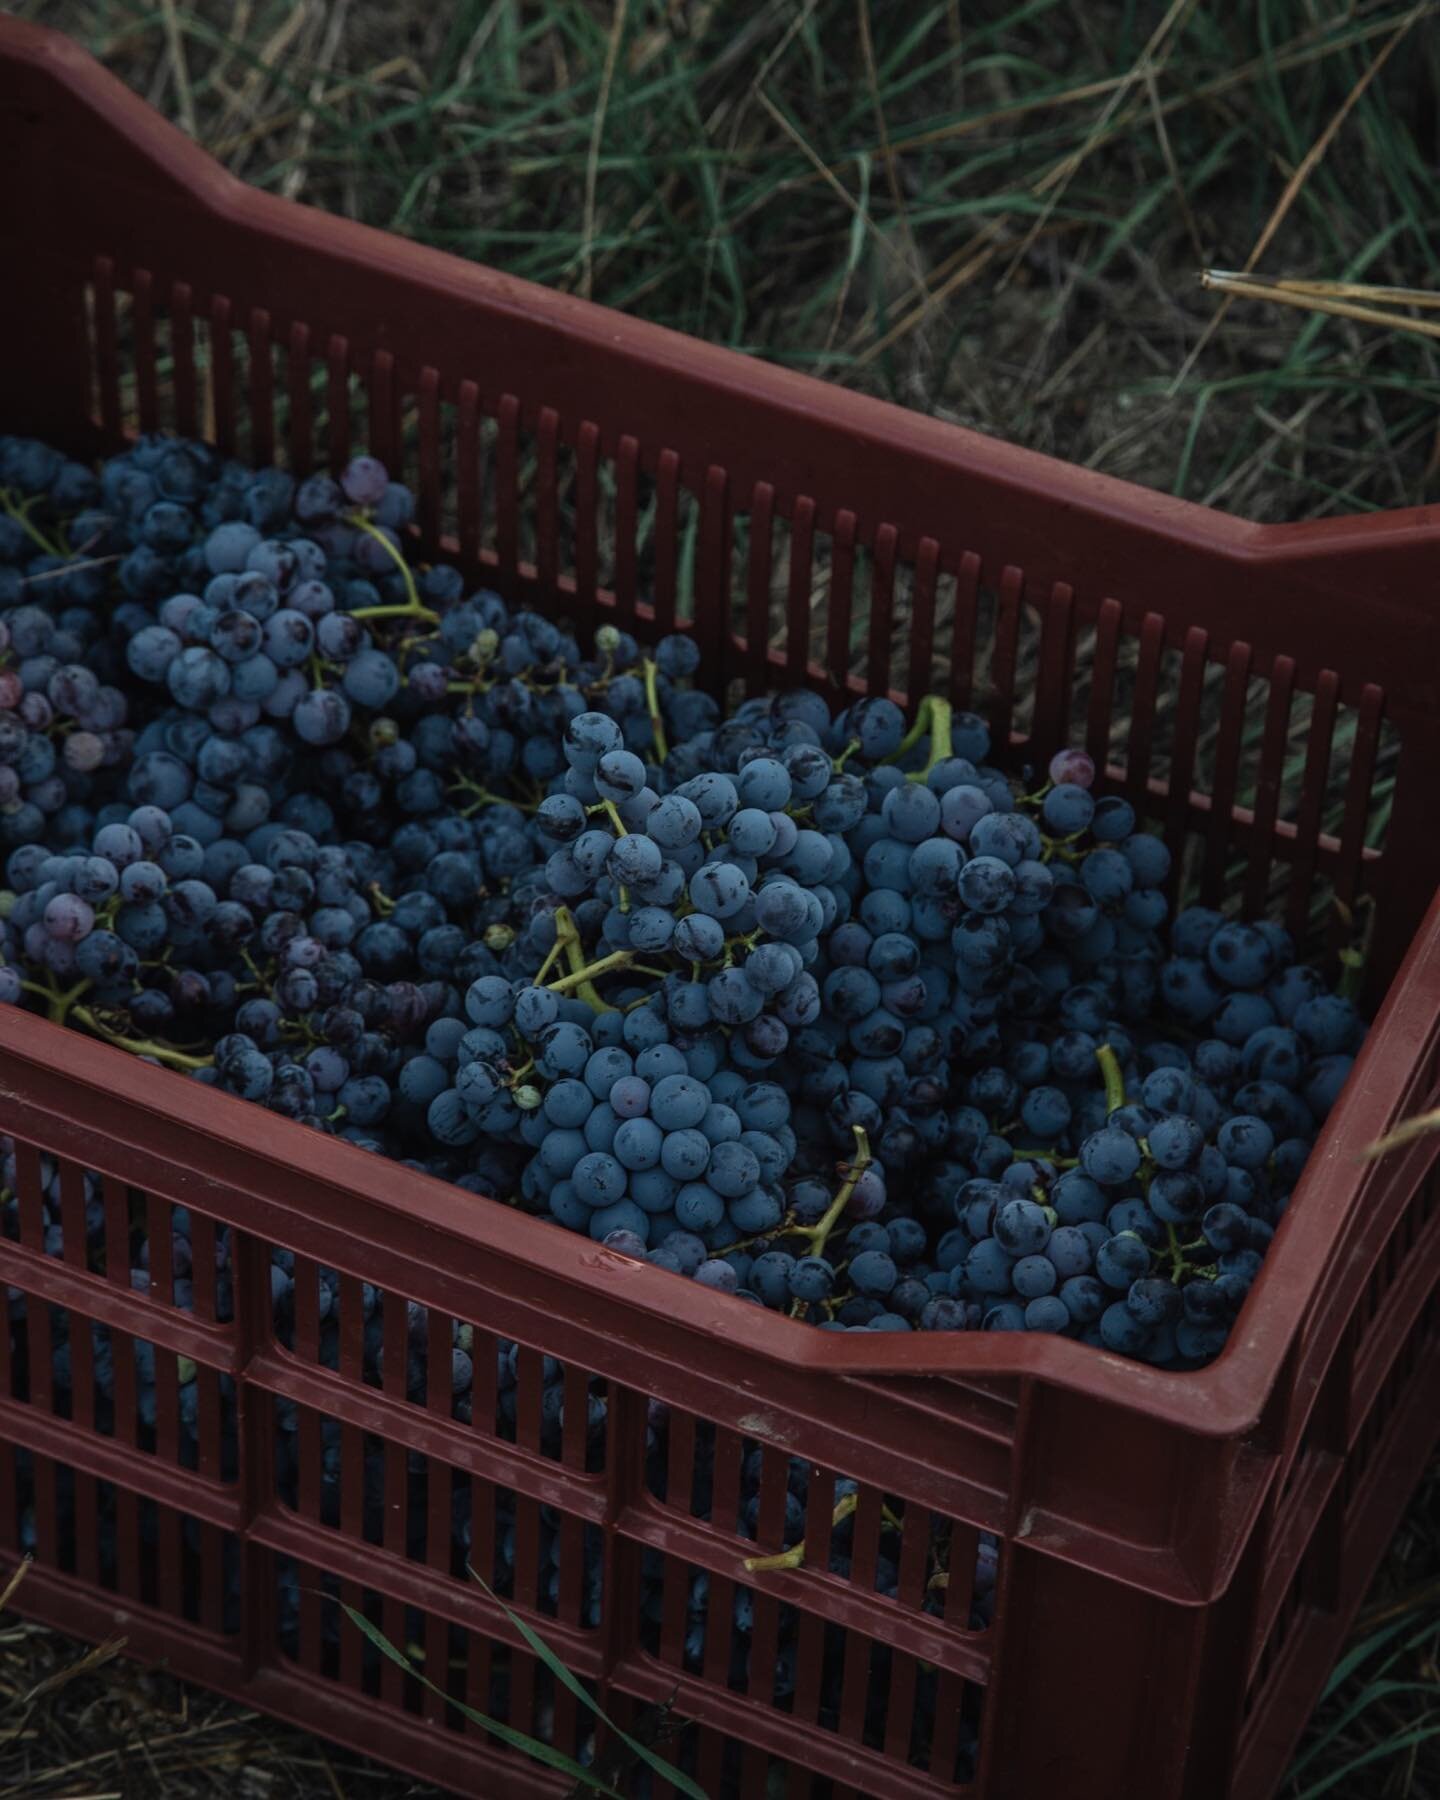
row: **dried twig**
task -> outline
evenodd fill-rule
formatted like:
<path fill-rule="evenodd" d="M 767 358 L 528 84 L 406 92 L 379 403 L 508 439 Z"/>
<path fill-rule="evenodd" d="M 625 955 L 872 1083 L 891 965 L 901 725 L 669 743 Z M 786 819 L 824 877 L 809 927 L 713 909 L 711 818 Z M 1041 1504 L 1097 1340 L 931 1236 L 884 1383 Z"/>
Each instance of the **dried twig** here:
<path fill-rule="evenodd" d="M 1177 205 L 1197 259 L 1203 260 L 1204 250 L 1199 228 L 1187 194 L 1165 121 L 1165 117 L 1153 64 L 1147 61 L 1143 72 L 1147 96 L 1156 135 L 1175 193 Z"/>
<path fill-rule="evenodd" d="M 607 46 L 587 157 L 584 198 L 583 235 L 580 254 L 581 266 L 580 293 L 587 299 L 591 297 L 593 276 L 592 249 L 595 232 L 595 214 L 599 155 L 615 67 L 625 26 L 628 0 L 616 0 L 614 18 Z"/>
<path fill-rule="evenodd" d="M 1255 242 L 1240 275 L 1249 276 L 1266 251 L 1318 163 L 1322 160 L 1350 113 L 1404 39 L 1412 25 L 1421 18 L 1436 11 L 1436 0 L 1424 0 L 1401 19 L 1398 27 L 1357 81 L 1295 170 Z M 1230 309 L 1228 295 L 1209 321 L 1170 386 L 1172 396 L 1177 392 Z"/>
<path fill-rule="evenodd" d="M 1200 278 L 1202 287 L 1232 297 L 1265 300 L 1311 312 L 1330 315 L 1432 339 L 1440 339 L 1440 324 L 1411 318 L 1375 305 L 1360 305 L 1338 294 L 1365 294 L 1419 307 L 1440 308 L 1440 295 L 1401 288 L 1366 288 L 1363 284 L 1293 281 L 1214 270 L 1203 270 Z"/>
<path fill-rule="evenodd" d="M 175 0 L 160 0 L 169 57 L 176 92 L 176 108 L 182 128 L 193 140 L 198 137 L 196 114 L 181 30 Z"/>
<path fill-rule="evenodd" d="M 868 228 L 876 242 L 916 286 L 922 305 L 928 301 L 926 290 L 911 262 L 878 227 L 871 216 L 866 212 L 827 166 L 767 93 L 762 90 L 756 95 L 763 107 L 812 164 L 819 175 L 859 220 Z"/>
<path fill-rule="evenodd" d="M 336 0 L 307 95 L 306 105 L 299 118 L 293 147 L 290 153 L 291 165 L 284 177 L 281 190 L 285 198 L 296 199 L 307 179 L 307 156 L 316 120 L 316 110 L 322 102 L 325 89 L 345 28 L 351 0 Z"/>
<path fill-rule="evenodd" d="M 399 74 L 409 72 L 418 85 L 424 80 L 414 60 L 407 56 L 396 56 L 365 70 L 343 76 L 310 100 L 317 105 L 332 105 L 357 90 L 372 90 Z M 211 155 L 223 161 L 238 150 L 260 141 L 302 118 L 307 108 L 291 106 L 266 116 L 222 139 L 210 142 L 207 146 Z"/>
<path fill-rule="evenodd" d="M 1037 186 L 1037 191 L 1047 192 L 1044 205 L 1022 240 L 1001 278 L 999 287 L 1006 286 L 1044 227 L 1075 175 L 1098 146 L 1113 116 L 1128 96 L 1132 87 L 1154 68 L 1156 58 L 1172 44 L 1175 31 L 1193 5 L 1195 0 L 1172 0 L 1171 4 L 1146 43 L 1137 62 L 1114 92 L 1079 148 L 1059 162 Z"/>
<path fill-rule="evenodd" d="M 1440 291 L 1354 282 L 1278 277 L 1214 269 L 1204 271 L 1202 279 L 1216 284 L 1244 280 L 1263 285 L 1278 297 L 1311 295 L 1321 298 L 1358 300 L 1374 305 L 1407 305 L 1426 310 L 1440 310 Z"/>
<path fill-rule="evenodd" d="M 918 248 L 914 237 L 904 199 L 895 152 L 889 136 L 880 89 L 879 73 L 874 50 L 869 10 L 869 0 L 856 0 L 860 38 L 881 154 L 892 199 L 904 238 L 915 266 L 917 279 L 923 288 L 923 279 Z"/>
<path fill-rule="evenodd" d="M 253 120 L 275 67 L 285 55 L 292 41 L 305 25 L 309 16 L 308 0 L 297 0 L 275 31 L 260 49 L 226 112 L 212 129 L 212 141 L 227 139 L 242 118 Z"/>
<path fill-rule="evenodd" d="M 1359 1154 L 1358 1160 L 1363 1162 L 1377 1159 L 1392 1150 L 1403 1147 L 1431 1133 L 1440 1132 L 1440 1107 L 1403 1121 L 1388 1133 L 1364 1147 Z"/>

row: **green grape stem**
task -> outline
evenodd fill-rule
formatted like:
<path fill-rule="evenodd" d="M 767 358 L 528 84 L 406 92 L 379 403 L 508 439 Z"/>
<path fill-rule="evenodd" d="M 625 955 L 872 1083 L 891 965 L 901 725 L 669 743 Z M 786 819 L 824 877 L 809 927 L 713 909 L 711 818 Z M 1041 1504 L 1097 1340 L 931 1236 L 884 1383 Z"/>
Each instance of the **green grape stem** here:
<path fill-rule="evenodd" d="M 929 717 L 930 731 L 930 749 L 924 769 L 911 772 L 908 779 L 923 784 L 934 767 L 953 756 L 952 731 L 953 709 L 948 701 L 938 696 L 931 696 Z"/>
<path fill-rule="evenodd" d="M 29 575 L 21 579 L 20 587 L 27 588 L 83 571 L 112 564 L 122 560 L 119 553 L 77 562 L 69 561 L 64 567 L 47 570 L 35 575 Z"/>
<path fill-rule="evenodd" d="M 347 615 L 358 620 L 369 621 L 402 618 L 419 618 L 430 624 L 438 626 L 440 616 L 424 606 L 407 604 L 401 605 L 385 605 L 356 609 Z"/>
<path fill-rule="evenodd" d="M 51 1023 L 64 1025 L 78 998 L 91 986 L 89 980 L 82 980 L 69 990 L 61 991 L 56 984 L 52 976 L 46 985 L 22 979 L 20 988 L 45 1000 L 47 1004 L 47 1018 Z"/>
<path fill-rule="evenodd" d="M 85 1009 L 75 1007 L 81 995 L 88 991 L 92 984 L 85 978 L 63 993 L 57 993 L 52 1003 L 50 1016 L 53 1022 L 65 1023 L 69 1014 L 74 1011 L 77 1018 L 84 1022 L 83 1016 Z"/>
<path fill-rule="evenodd" d="M 744 1559 L 745 1570 L 751 1573 L 774 1570 L 795 1570 L 803 1566 L 806 1555 L 806 1540 L 803 1538 L 784 1552 Z M 832 1514 L 832 1527 L 838 1525 L 855 1512 L 858 1506 L 858 1493 L 845 1494 L 835 1505 Z"/>
<path fill-rule="evenodd" d="M 1175 1226 L 1167 1222 L 1167 1254 L 1170 1259 L 1171 1268 L 1170 1279 L 1179 1286 L 1182 1275 L 1214 1280 L 1219 1272 L 1213 1264 L 1193 1264 L 1188 1260 L 1191 1253 L 1208 1250 L 1209 1246 L 1203 1236 L 1186 1243 L 1181 1243 Z"/>
<path fill-rule="evenodd" d="M 630 835 L 629 829 L 624 822 L 614 802 L 607 799 L 600 801 L 600 807 L 613 826 L 618 837 Z M 623 913 L 630 911 L 630 896 L 626 885 L 617 882 L 619 910 Z"/>
<path fill-rule="evenodd" d="M 549 990 L 558 994 L 578 989 L 591 1005 L 596 1003 L 582 992 L 597 976 L 620 969 L 630 968 L 633 963 L 633 952 L 626 950 L 613 952 L 593 963 L 575 968 L 568 974 L 547 984 Z M 602 1002 L 596 1010 L 611 1011 L 616 1009 Z"/>
<path fill-rule="evenodd" d="M 656 761 L 662 763 L 667 759 L 668 751 L 658 693 L 658 669 L 654 659 L 647 657 L 642 660 L 642 667 L 647 710 L 652 725 Z"/>
<path fill-rule="evenodd" d="M 903 759 L 927 734 L 930 739 L 930 749 L 924 769 L 910 772 L 908 779 L 923 783 L 934 768 L 953 754 L 952 726 L 953 709 L 949 701 L 937 695 L 927 695 L 919 702 L 913 723 L 894 752 L 880 759 L 881 765 L 893 764 Z"/>
<path fill-rule="evenodd" d="M 191 1071 L 213 1066 L 214 1056 L 196 1057 L 150 1041 L 127 1038 L 105 1026 L 89 1008 L 77 1005 L 72 1008 L 73 1017 L 77 1022 L 109 1043 L 138 1056 L 150 1057 L 178 1070 Z"/>
<path fill-rule="evenodd" d="M 247 946 L 241 948 L 241 959 L 253 978 L 254 982 L 261 987 L 269 986 L 270 977 L 259 968 Z"/>
<path fill-rule="evenodd" d="M 1059 1169 L 1070 1169 L 1078 1166 L 1078 1158 L 1060 1156 L 1043 1149 L 1012 1149 L 1012 1156 L 1016 1161 L 1025 1160 L 1044 1161 Z"/>
<path fill-rule="evenodd" d="M 1343 999 L 1357 1002 L 1363 990 L 1367 961 L 1367 952 L 1361 949 L 1347 948 L 1339 952 L 1341 972 L 1336 988 L 1337 995 Z"/>
<path fill-rule="evenodd" d="M 1118 1110 L 1126 1104 L 1123 1073 L 1114 1049 L 1108 1044 L 1103 1044 L 1094 1052 L 1103 1077 L 1106 1098 L 1107 1116 Z"/>
<path fill-rule="evenodd" d="M 898 762 L 921 741 L 928 731 L 934 697 L 926 695 L 919 703 L 913 722 L 895 750 L 880 760 L 881 766 Z"/>
<path fill-rule="evenodd" d="M 1353 909 L 1341 902 L 1336 901 L 1336 910 L 1347 929 L 1354 929 L 1356 911 L 1364 911 L 1358 943 L 1352 943 L 1338 951 L 1341 971 L 1336 990 L 1339 997 L 1353 1001 L 1358 1000 L 1363 989 L 1375 921 L 1374 899 L 1367 895 L 1362 897 Z"/>
<path fill-rule="evenodd" d="M 603 999 L 593 984 L 596 975 L 629 966 L 633 958 L 633 951 L 618 951 L 587 966 L 579 931 L 572 914 L 566 906 L 558 906 L 555 912 L 557 940 L 570 967 L 570 973 L 547 985 L 549 991 L 560 993 L 572 991 L 596 1012 L 606 1012 L 618 1010 Z"/>
<path fill-rule="evenodd" d="M 776 1235 L 806 1237 L 810 1243 L 809 1254 L 813 1256 L 821 1255 L 830 1235 L 853 1195 L 860 1176 L 870 1164 L 873 1156 L 866 1131 L 859 1124 L 852 1127 L 856 1142 L 856 1156 L 846 1169 L 846 1178 L 825 1213 L 815 1226 L 807 1227 L 793 1226 Z"/>
<path fill-rule="evenodd" d="M 0 509 L 13 519 L 43 553 L 63 558 L 66 554 L 63 545 L 53 542 L 44 535 L 29 517 L 29 510 L 35 500 L 17 502 L 11 491 L 7 489 L 0 489 Z"/>
<path fill-rule="evenodd" d="M 744 1568 L 751 1573 L 769 1570 L 793 1570 L 802 1567 L 806 1558 L 806 1540 L 802 1538 L 788 1550 L 770 1555 L 745 1559 Z M 843 1496 L 834 1506 L 832 1514 L 832 1527 L 837 1526 L 857 1510 L 859 1502 L 858 1491 Z M 903 1519 L 882 1502 L 881 1516 L 882 1524 L 896 1531 L 903 1530 Z"/>
<path fill-rule="evenodd" d="M 355 611 L 349 616 L 362 621 L 381 619 L 418 618 L 433 627 L 439 627 L 440 615 L 422 605 L 410 566 L 401 552 L 380 529 L 360 513 L 347 515 L 346 522 L 381 543 L 400 571 L 408 596 L 406 604 L 363 608 Z"/>
<path fill-rule="evenodd" d="M 523 812 L 535 812 L 539 803 L 497 795 L 461 772 L 455 770 L 456 780 L 448 791 L 452 793 L 464 793 L 471 796 L 471 804 L 459 809 L 462 817 L 468 818 L 488 806 L 509 806 Z"/>
<path fill-rule="evenodd" d="M 545 978 L 564 952 L 565 940 L 560 934 L 557 926 L 557 937 L 532 980 L 536 986 L 544 985 Z"/>

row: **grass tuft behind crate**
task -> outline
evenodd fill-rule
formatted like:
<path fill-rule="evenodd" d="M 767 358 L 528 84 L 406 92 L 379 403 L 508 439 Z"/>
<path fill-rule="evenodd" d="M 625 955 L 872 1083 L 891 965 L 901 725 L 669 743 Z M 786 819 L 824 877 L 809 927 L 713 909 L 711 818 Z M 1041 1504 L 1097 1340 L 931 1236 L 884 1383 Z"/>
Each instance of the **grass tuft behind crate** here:
<path fill-rule="evenodd" d="M 1435 283 L 1438 18 L 1433 4 L 1272 0 L 1250 7 L 1026 0 L 981 7 L 945 0 L 630 0 L 624 9 L 582 0 L 463 0 L 438 8 L 364 0 L 209 0 L 159 7 L 122 0 L 23 0 L 17 9 L 68 29 L 248 181 L 628 310 L 1145 483 L 1265 519 L 1411 503 L 1424 496 L 1436 439 L 1437 349 L 1346 320 L 1298 320 L 1271 308 L 1237 308 L 1192 363 L 1216 305 L 1194 282 L 1205 263 L 1241 269 L 1272 227 L 1261 269 L 1391 285 Z"/>

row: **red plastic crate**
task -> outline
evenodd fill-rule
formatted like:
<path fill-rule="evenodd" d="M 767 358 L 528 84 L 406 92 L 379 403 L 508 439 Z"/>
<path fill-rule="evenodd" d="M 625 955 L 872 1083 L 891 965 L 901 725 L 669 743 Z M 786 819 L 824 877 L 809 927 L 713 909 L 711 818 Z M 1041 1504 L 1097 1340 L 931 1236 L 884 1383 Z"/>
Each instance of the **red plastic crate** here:
<path fill-rule="evenodd" d="M 124 1631 L 135 1653 L 465 1793 L 556 1795 L 564 1785 L 496 1746 L 394 1670 L 367 1671 L 352 1631 L 328 1654 L 320 1626 L 336 1591 L 444 1663 L 453 1625 L 470 1633 L 458 1686 L 485 1706 L 491 1653 L 509 1654 L 512 1723 L 573 1751 L 586 1721 L 545 1683 L 505 1615 L 448 1565 L 448 1470 L 469 1481 L 477 1520 L 507 1491 L 531 1561 L 542 1505 L 561 1518 L 558 1607 L 522 1571 L 514 1601 L 621 1721 L 673 1695 L 706 1792 L 1091 1800 L 1259 1800 L 1271 1791 L 1438 1431 L 1436 1136 L 1362 1167 L 1355 1152 L 1440 1086 L 1440 833 L 1440 661 L 1432 610 L 1440 521 L 1434 509 L 1258 528 L 836 390 L 253 191 L 234 181 L 63 38 L 0 21 L 0 423 L 93 455 L 157 425 L 198 432 L 250 459 L 306 468 L 367 445 L 419 487 L 420 535 L 508 594 L 571 616 L 694 630 L 718 682 L 946 693 L 983 709 L 1016 760 L 1078 738 L 1167 835 L 1188 893 L 1280 909 L 1301 930 L 1334 899 L 1375 901 L 1372 985 L 1391 991 L 1224 1355 L 1202 1373 L 1170 1374 L 1051 1336 L 823 1334 L 724 1298 L 9 1009 L 0 1009 L 0 1130 L 21 1143 L 21 1240 L 0 1239 L 0 1278 L 31 1299 L 0 1345 L 0 1561 L 18 1554 L 20 1494 L 33 1494 L 39 1546 L 20 1607 L 84 1637 Z M 362 1380 L 357 1311 L 362 1281 L 522 1347 L 513 1439 L 477 1393 L 473 1425 L 407 1400 L 398 1356 L 382 1389 Z M 765 1446 L 760 1548 L 778 1545 L 788 1456 L 812 1460 L 812 1534 L 832 1477 L 859 1481 L 855 1572 L 744 1573 L 755 1543 L 688 1504 L 695 1435 L 715 1429 L 718 1516 L 746 1445 Z M 729 1685 L 723 1644 L 735 1585 L 754 1590 L 756 1643 L 773 1645 L 780 1604 L 802 1615 L 795 1702 Z M 44 1252 L 37 1151 L 62 1159 L 62 1210 L 84 1206 L 83 1170 L 102 1176 L 113 1268 Z M 213 1278 L 175 1307 L 165 1257 L 171 1206 L 191 1208 L 197 1245 L 233 1228 L 234 1319 L 219 1318 Z M 697 1674 L 680 1659 L 689 1569 L 707 1569 L 723 1621 Z M 969 1630 L 964 1577 L 980 1531 L 1000 1540 L 995 1626 Z M 366 1435 L 387 1445 L 384 1541 L 364 1540 L 355 1488 Z M 91 1320 L 118 1344 L 115 1431 L 98 1431 L 86 1364 Z M 946 1620 L 920 1610 L 935 1522 L 947 1527 L 958 1598 Z M 905 1503 L 898 1600 L 868 1582 L 887 1498 Z M 48 1378 L 52 1306 L 74 1321 L 76 1402 L 62 1417 Z M 566 1365 L 569 1425 L 547 1455 L 539 1423 L 541 1352 Z M 317 1360 L 318 1266 L 342 1271 L 340 1369 Z M 276 1337 L 268 1279 L 273 1245 L 298 1257 L 293 1346 Z M 324 1524 L 317 1499 L 322 1419 L 340 1422 L 342 1516 Z M 299 1506 L 275 1485 L 275 1405 L 298 1407 Z M 429 1475 L 430 1553 L 406 1554 L 406 1456 Z M 919 1669 L 940 1671 L 930 1766 L 908 1762 Z M 816 1713 L 822 1644 L 844 1628 L 844 1705 L 837 1723 Z M 130 1342 L 157 1347 L 154 1439 L 137 1431 Z M 199 1457 L 178 1451 L 177 1358 L 199 1367 Z M 302 1576 L 298 1654 L 281 1650 L 274 1593 L 283 1558 Z M 646 1482 L 646 1412 L 670 1407 L 668 1499 Z M 603 1467 L 587 1467 L 583 1401 L 592 1376 L 608 1383 Z M 641 1556 L 667 1568 L 658 1643 L 641 1640 Z M 600 1625 L 582 1624 L 583 1532 L 604 1543 Z M 151 1232 L 153 1291 L 131 1292 L 123 1244 L 139 1218 Z M 1399 743 L 1389 828 L 1371 816 L 1376 759 L 1388 735 Z M 979 1726 L 979 1767 L 957 1782 L 960 1713 Z M 101 1562 L 94 1524 L 102 1509 L 118 1523 L 115 1561 Z M 242 1605 L 226 1619 L 221 1568 L 238 1557 Z M 221 1377 L 234 1380 L 236 1440 L 222 1442 Z M 878 1683 L 885 1729 L 866 1732 L 863 1695 Z M 1287 761 L 1287 730 L 1299 719 L 1306 751 Z M 76 1527 L 62 1557 L 57 1495 Z"/>

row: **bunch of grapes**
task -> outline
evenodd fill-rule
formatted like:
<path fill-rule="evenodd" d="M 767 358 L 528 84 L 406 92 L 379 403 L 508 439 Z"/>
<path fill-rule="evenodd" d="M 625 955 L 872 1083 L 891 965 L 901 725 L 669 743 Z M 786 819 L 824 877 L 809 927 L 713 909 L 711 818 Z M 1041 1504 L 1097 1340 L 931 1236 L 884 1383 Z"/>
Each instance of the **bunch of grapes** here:
<path fill-rule="evenodd" d="M 723 718 L 683 633 L 649 646 L 606 624 L 585 647 L 563 627 L 412 554 L 413 497 L 371 457 L 306 481 L 225 461 L 204 444 L 151 436 L 94 470 L 29 439 L 0 439 L 0 997 L 231 1093 L 733 1297 L 833 1331 L 1047 1331 L 1169 1368 L 1198 1368 L 1222 1350 L 1364 1033 L 1361 1017 L 1273 924 L 1168 907 L 1169 853 L 1077 749 L 1036 770 L 997 767 L 985 722 L 932 697 L 909 719 L 883 696 L 832 709 L 808 690 L 753 698 Z M 468 1421 L 482 1392 L 501 1437 L 516 1434 L 518 1347 L 501 1341 L 489 1372 L 466 1325 L 435 1343 L 423 1308 L 407 1308 L 406 1393 L 428 1405 L 430 1359 L 447 1357 L 453 1417 Z M 167 1257 L 174 1305 L 193 1309 L 199 1254 L 219 1318 L 234 1310 L 228 1229 L 200 1237 L 177 1207 Z M 55 1313 L 50 1377 L 63 1400 L 86 1367 L 102 1431 L 117 1404 L 112 1339 L 94 1324 L 81 1361 Z M 457 1576 L 475 1559 L 502 1595 L 514 1593 L 514 1505 L 502 1498 L 491 1544 L 471 1544 L 468 1491 L 456 1490 L 450 1547 Z M 810 1465 L 791 1461 L 783 1550 L 755 1567 L 802 1567 Z M 543 1359 L 540 1447 L 560 1455 L 567 1397 L 563 1368 Z M 962 1584 L 972 1628 L 989 1622 L 997 1546 L 987 1536 Z M 383 1379 L 387 1296 L 363 1288 L 363 1377 Z M 340 1368 L 340 1277 L 319 1271 L 319 1359 Z M 182 1460 L 198 1456 L 201 1382 L 183 1357 L 177 1372 Z M 382 1542 L 386 1462 L 376 1445 L 364 1452 L 364 1531 Z M 298 1499 L 297 1419 L 282 1403 L 276 1416 L 279 1493 Z M 711 1625 L 704 1574 L 687 1593 L 686 1662 L 700 1670 Z M 670 1458 L 668 1412 L 656 1401 L 648 1424 L 648 1483 L 665 1500 Z M 294 1256 L 275 1250 L 271 1288 L 278 1335 L 294 1339 Z M 586 1464 L 603 1467 L 608 1395 L 598 1378 L 584 1392 Z M 828 1568 L 848 1577 L 853 1484 L 836 1484 Z M 321 1515 L 339 1519 L 340 1430 L 327 1423 L 321 1445 Z M 558 1597 L 561 1519 L 542 1512 L 540 1608 Z M 731 1607 L 732 1680 L 748 1684 L 752 1617 L 744 1589 Z M 135 1343 L 140 1437 L 156 1429 L 155 1351 Z M 772 1697 L 793 1691 L 799 1619 L 780 1615 Z M 41 1162 L 45 1250 L 64 1252 L 58 1169 Z M 0 1230 L 19 1237 L 16 1154 L 0 1139 Z M 759 1451 L 744 1458 L 732 1530 L 756 1534 Z M 99 1179 L 85 1177 L 87 1256 L 111 1255 Z M 9 1291 L 17 1392 L 31 1382 L 25 1294 Z M 236 1465 L 234 1384 L 218 1377 L 222 1467 Z M 599 1618 L 601 1546 L 585 1537 L 583 1621 Z M 925 1607 L 943 1613 L 949 1543 L 933 1538 Z M 691 1506 L 711 1508 L 714 1451 L 700 1429 Z M 278 1614 L 288 1642 L 299 1626 L 296 1571 L 281 1568 Z M 659 1632 L 663 1568 L 644 1567 L 644 1629 Z M 425 1468 L 411 1464 L 408 1520 L 423 1532 Z M 151 1245 L 136 1236 L 130 1280 L 149 1290 Z M 899 1569 L 883 1540 L 875 1587 L 896 1596 Z M 839 1709 L 839 1663 L 822 1681 L 821 1714 Z M 74 1534 L 73 1495 L 61 1479 L 59 1531 Z"/>
<path fill-rule="evenodd" d="M 1352 1004 L 1297 958 L 1283 929 L 1167 908 L 1168 852 L 1077 750 L 1017 782 L 992 763 L 986 724 L 933 698 L 910 720 L 881 696 L 832 711 L 810 691 L 747 700 L 727 719 L 697 686 L 698 652 L 683 634 L 645 649 L 611 625 L 585 651 L 564 628 L 409 555 L 412 497 L 371 457 L 304 481 L 223 461 L 203 444 L 152 436 L 95 472 L 29 440 L 0 439 L 0 840 L 6 849 L 0 994 L 170 1067 L 729 1293 L 833 1330 L 1051 1330 L 1168 1365 L 1193 1366 L 1219 1352 L 1364 1031 Z"/>

